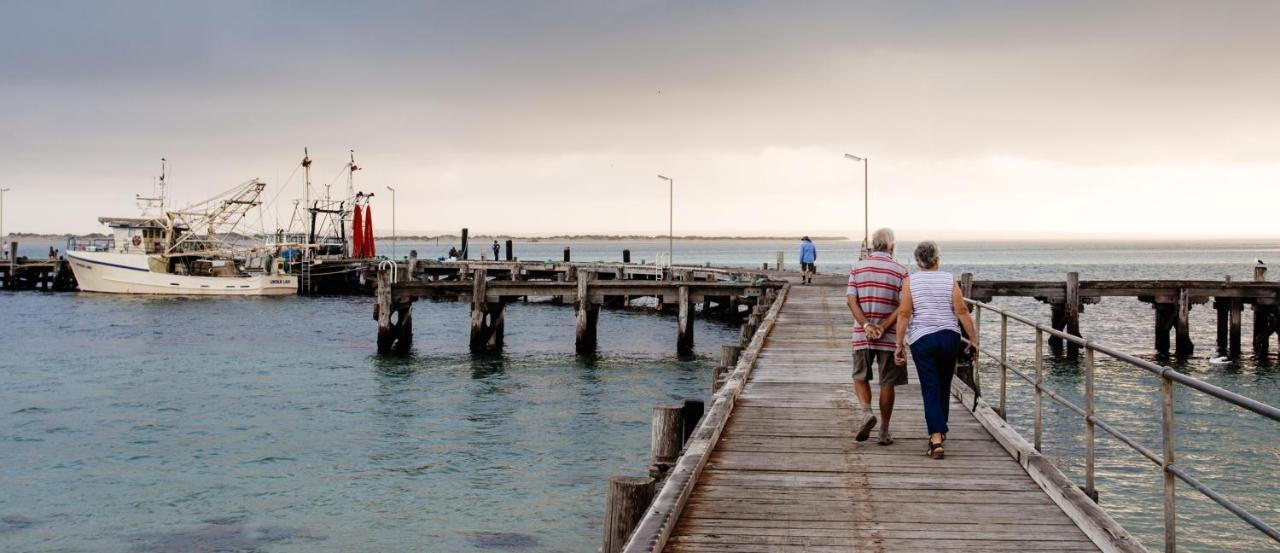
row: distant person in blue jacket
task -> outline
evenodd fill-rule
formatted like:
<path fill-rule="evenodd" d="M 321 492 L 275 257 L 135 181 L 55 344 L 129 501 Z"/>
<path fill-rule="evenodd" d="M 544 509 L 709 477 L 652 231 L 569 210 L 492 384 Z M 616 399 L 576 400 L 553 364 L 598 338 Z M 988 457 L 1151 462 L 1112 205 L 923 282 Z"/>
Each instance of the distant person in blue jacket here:
<path fill-rule="evenodd" d="M 817 251 L 815 246 L 808 236 L 802 238 L 799 257 L 802 271 L 802 284 L 810 284 L 816 271 L 815 263 L 817 256 Z"/>

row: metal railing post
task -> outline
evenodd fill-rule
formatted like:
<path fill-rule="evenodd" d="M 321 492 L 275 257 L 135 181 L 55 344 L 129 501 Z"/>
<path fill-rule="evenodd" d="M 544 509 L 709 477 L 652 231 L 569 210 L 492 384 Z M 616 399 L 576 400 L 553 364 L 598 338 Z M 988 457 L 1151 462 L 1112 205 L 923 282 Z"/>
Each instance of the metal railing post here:
<path fill-rule="evenodd" d="M 1035 354 L 1036 358 L 1035 363 L 1035 368 L 1036 372 L 1035 379 L 1034 402 L 1034 447 L 1037 452 L 1042 451 L 1042 396 L 1043 374 L 1043 331 L 1037 327 L 1036 332 Z"/>
<path fill-rule="evenodd" d="M 1007 420 L 1007 373 L 1008 317 L 1006 313 L 1001 313 L 1001 336 L 1000 359 L 1000 377 L 999 408 L 1001 418 Z"/>
<path fill-rule="evenodd" d="M 976 305 L 973 313 L 974 319 L 974 327 L 976 336 L 971 338 L 981 341 L 981 325 L 983 306 L 979 305 Z M 978 374 L 983 356 L 980 353 L 974 356 L 972 363 L 973 363 L 973 369 L 976 379 Z"/>
<path fill-rule="evenodd" d="M 1176 485 L 1174 474 L 1168 469 L 1175 463 L 1174 446 L 1174 426 L 1173 381 L 1162 374 L 1162 431 L 1163 453 L 1162 465 L 1164 492 L 1164 517 L 1165 553 L 1176 553 Z"/>
<path fill-rule="evenodd" d="M 1094 350 L 1087 342 L 1085 346 L 1086 378 L 1086 437 L 1087 459 L 1085 493 L 1096 502 L 1098 497 L 1095 485 L 1096 455 L 1095 432 L 1095 373 Z"/>

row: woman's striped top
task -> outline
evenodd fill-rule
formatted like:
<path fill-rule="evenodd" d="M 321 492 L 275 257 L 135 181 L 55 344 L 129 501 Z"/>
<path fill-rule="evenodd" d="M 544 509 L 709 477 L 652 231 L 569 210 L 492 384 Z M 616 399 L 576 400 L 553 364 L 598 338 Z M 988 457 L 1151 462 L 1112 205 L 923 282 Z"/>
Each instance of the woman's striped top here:
<path fill-rule="evenodd" d="M 953 309 L 954 277 L 951 273 L 936 271 L 919 271 L 910 275 L 909 281 L 912 303 L 912 313 L 907 336 L 908 343 L 913 343 L 921 337 L 940 331 L 948 330 L 960 333 L 959 325 Z"/>

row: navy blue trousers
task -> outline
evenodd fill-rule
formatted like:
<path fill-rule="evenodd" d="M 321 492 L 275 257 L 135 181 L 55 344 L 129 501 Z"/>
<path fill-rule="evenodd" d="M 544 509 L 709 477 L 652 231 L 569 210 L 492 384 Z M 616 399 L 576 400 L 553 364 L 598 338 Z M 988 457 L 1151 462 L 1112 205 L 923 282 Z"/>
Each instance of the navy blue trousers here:
<path fill-rule="evenodd" d="M 949 432 L 947 423 L 949 416 L 950 390 L 961 343 L 961 336 L 957 333 L 946 329 L 923 336 L 916 340 L 910 347 L 922 393 L 926 423 L 929 434 Z"/>

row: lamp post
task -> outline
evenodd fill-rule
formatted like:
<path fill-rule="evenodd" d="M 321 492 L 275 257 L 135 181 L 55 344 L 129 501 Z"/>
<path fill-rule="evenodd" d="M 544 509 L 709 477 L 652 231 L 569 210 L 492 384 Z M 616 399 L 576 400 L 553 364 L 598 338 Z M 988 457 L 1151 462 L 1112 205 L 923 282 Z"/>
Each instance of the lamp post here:
<path fill-rule="evenodd" d="M 8 243 L 4 241 L 5 235 L 3 231 L 3 227 L 4 205 L 3 201 L 4 193 L 10 191 L 10 188 L 0 189 L 0 243 L 3 243 L 3 246 L 0 246 L 0 249 L 4 249 L 8 247 Z M 9 256 L 16 256 L 16 252 L 10 252 Z"/>
<path fill-rule="evenodd" d="M 385 186 L 392 194 L 392 227 L 393 234 L 392 238 L 393 244 L 393 253 L 392 258 L 393 260 L 398 258 L 397 245 L 396 218 L 396 189 L 390 186 Z"/>
<path fill-rule="evenodd" d="M 856 162 L 861 162 L 864 166 L 864 240 L 862 244 L 862 253 L 865 257 L 869 249 L 869 187 L 868 180 L 869 170 L 868 168 L 869 162 L 868 158 L 845 153 L 844 157 Z"/>
<path fill-rule="evenodd" d="M 674 183 L 673 179 L 659 174 L 657 178 L 667 181 L 669 185 L 669 231 L 668 235 L 669 241 L 668 262 L 668 266 L 673 266 L 673 199 Z"/>

